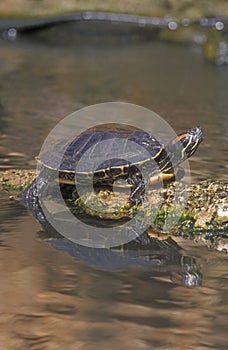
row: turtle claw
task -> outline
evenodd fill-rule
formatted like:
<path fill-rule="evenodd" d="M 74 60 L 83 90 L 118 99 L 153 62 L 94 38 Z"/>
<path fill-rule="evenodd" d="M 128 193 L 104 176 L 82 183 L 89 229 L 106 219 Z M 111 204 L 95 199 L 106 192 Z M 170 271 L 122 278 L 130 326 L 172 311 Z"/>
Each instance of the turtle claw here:
<path fill-rule="evenodd" d="M 136 198 L 132 198 L 130 195 L 130 202 L 132 205 L 136 205 L 137 206 L 141 204 L 141 203 L 140 199 Z"/>
<path fill-rule="evenodd" d="M 135 196 L 130 195 L 130 199 L 129 197 L 131 204 L 132 204 L 137 206 L 142 204 L 143 203 L 145 199 L 144 196 L 136 194 Z"/>

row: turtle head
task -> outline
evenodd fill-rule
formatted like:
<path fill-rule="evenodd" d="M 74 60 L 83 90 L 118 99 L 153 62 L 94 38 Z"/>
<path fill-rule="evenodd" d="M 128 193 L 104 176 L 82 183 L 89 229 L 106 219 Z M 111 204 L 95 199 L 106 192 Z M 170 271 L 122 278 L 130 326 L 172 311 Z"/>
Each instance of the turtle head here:
<path fill-rule="evenodd" d="M 191 157 L 195 152 L 202 141 L 203 140 L 202 131 L 200 126 L 196 126 L 196 127 L 190 129 L 186 132 L 180 134 L 176 137 L 170 142 L 170 145 L 177 146 L 177 148 L 181 147 L 181 159 L 184 160 L 187 158 Z"/>

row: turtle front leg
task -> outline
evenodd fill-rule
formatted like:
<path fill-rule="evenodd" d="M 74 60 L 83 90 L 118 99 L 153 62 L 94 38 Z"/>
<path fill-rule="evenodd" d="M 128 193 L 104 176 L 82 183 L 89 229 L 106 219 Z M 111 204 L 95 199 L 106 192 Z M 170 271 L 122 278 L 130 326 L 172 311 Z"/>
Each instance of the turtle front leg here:
<path fill-rule="evenodd" d="M 145 187 L 145 182 L 140 171 L 137 169 L 133 169 L 129 175 L 128 182 L 130 184 L 133 186 L 131 193 L 129 197 L 130 201 L 131 202 L 135 205 L 138 205 L 142 203 L 144 199 Z"/>
<path fill-rule="evenodd" d="M 130 200 L 134 205 L 138 205 L 142 203 L 144 199 L 145 185 L 144 181 L 142 179 L 141 182 L 137 184 L 135 188 L 132 189 L 130 196 Z"/>

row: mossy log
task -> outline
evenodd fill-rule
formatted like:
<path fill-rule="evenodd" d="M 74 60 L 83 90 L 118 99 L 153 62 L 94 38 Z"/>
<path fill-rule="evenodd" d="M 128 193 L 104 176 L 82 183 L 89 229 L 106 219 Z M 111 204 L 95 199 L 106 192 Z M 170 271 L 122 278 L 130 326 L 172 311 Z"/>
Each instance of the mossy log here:
<path fill-rule="evenodd" d="M 180 182 L 170 184 L 167 188 L 157 189 L 149 189 L 147 193 L 147 197 L 142 206 L 132 206 L 128 201 L 128 195 L 123 191 L 113 193 L 102 189 L 98 194 L 92 193 L 86 193 L 79 198 L 75 199 L 68 195 L 67 204 L 75 214 L 84 214 L 96 220 L 112 221 L 114 224 L 119 221 L 133 218 L 139 211 L 143 211 L 143 219 L 152 224 L 153 231 L 165 235 L 170 234 L 194 239 L 207 240 L 214 244 L 228 238 L 228 180 L 215 181 L 211 180 L 206 180 L 189 186 Z M 36 174 L 35 170 L 23 170 L 11 169 L 0 173 L 0 185 L 1 189 L 7 191 L 11 197 L 16 198 L 18 194 L 26 188 L 32 181 Z M 168 218 L 171 229 L 167 233 L 167 218 Z"/>

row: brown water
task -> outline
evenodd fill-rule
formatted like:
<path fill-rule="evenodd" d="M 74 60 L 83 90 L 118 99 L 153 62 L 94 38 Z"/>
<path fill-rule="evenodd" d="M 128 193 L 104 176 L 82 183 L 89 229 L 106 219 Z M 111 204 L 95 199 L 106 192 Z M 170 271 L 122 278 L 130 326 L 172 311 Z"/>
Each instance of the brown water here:
<path fill-rule="evenodd" d="M 0 311 L 0 349 L 28 349 L 64 349 L 68 350 L 83 349 L 227 349 L 228 313 L 227 294 L 228 284 L 227 255 L 207 248 L 191 241 L 178 240 L 185 256 L 195 258 L 203 277 L 202 286 L 187 287 L 176 284 L 170 277 L 170 272 L 175 266 L 160 269 L 152 266 L 145 268 L 111 268 L 104 261 L 96 265 L 78 255 L 75 260 L 65 251 L 59 251 L 40 239 L 41 226 L 19 203 L 9 200 L 6 193 L 1 193 L 0 212 L 0 260 L 1 264 Z M 228 67 L 216 67 L 204 62 L 200 48 L 169 45 L 162 42 L 134 39 L 128 36 L 75 36 L 72 31 L 59 32 L 46 30 L 40 34 L 21 37 L 12 42 L 0 41 L 0 168 L 21 167 L 35 167 L 35 158 L 45 138 L 58 121 L 76 109 L 96 103 L 110 101 L 126 101 L 152 109 L 164 118 L 178 132 L 200 124 L 204 131 L 204 141 L 190 163 L 193 181 L 209 178 L 227 179 L 228 91 Z"/>

